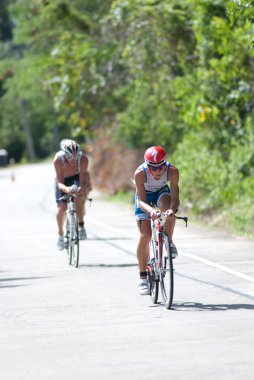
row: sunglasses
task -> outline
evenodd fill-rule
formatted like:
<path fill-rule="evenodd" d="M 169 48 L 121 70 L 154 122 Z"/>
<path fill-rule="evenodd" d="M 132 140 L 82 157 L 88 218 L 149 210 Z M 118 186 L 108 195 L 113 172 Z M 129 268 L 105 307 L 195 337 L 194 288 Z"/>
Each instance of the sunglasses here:
<path fill-rule="evenodd" d="M 71 156 L 67 157 L 68 162 L 72 162 L 77 161 L 77 157 L 76 157 Z"/>
<path fill-rule="evenodd" d="M 162 170 L 165 166 L 167 164 L 165 163 L 161 164 L 160 166 L 156 166 L 148 165 L 149 169 L 152 171 Z"/>

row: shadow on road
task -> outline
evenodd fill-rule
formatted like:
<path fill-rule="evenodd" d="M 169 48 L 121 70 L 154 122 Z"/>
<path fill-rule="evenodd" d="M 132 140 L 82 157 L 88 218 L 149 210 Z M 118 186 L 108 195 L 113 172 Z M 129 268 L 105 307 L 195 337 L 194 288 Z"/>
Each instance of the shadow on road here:
<path fill-rule="evenodd" d="M 92 234 L 94 237 L 95 238 L 90 238 L 87 240 L 97 240 L 105 242 L 105 244 L 106 244 L 129 255 L 134 256 L 136 256 L 133 252 L 123 247 L 119 244 L 116 244 L 111 241 L 114 240 L 133 240 L 130 238 L 125 238 L 127 237 L 121 238 L 123 237 L 105 238 L 100 238 L 98 235 Z"/>
<path fill-rule="evenodd" d="M 12 282 L 28 280 L 34 280 L 47 278 L 49 277 L 13 277 L 11 278 L 0 278 L 0 287 L 1 289 L 5 288 L 9 288 L 18 287 L 26 286 L 29 284 L 13 284 L 3 285 L 2 282 L 4 283 L 7 282 Z"/>
<path fill-rule="evenodd" d="M 95 268 L 117 268 L 132 267 L 136 267 L 139 265 L 137 264 L 82 264 L 78 266 L 80 267 Z"/>
<path fill-rule="evenodd" d="M 110 237 L 106 238 L 96 237 L 92 238 L 88 237 L 87 240 L 88 241 L 93 241 L 91 240 L 100 241 L 105 241 L 120 240 L 120 241 L 125 240 L 132 240 L 134 239 L 123 237 Z"/>
<path fill-rule="evenodd" d="M 8 285 L 4 286 L 0 285 L 0 289 L 8 288 L 12 288 L 21 287 L 27 286 L 27 284 L 21 284 L 17 285 Z"/>
<path fill-rule="evenodd" d="M 231 288 L 211 282 L 199 279 L 195 277 L 183 274 L 175 271 L 175 274 L 180 277 L 202 284 L 208 285 L 214 288 L 216 288 L 226 292 L 232 293 L 248 299 L 254 301 L 254 296 L 247 294 Z"/>
<path fill-rule="evenodd" d="M 254 305 L 248 304 L 204 304 L 197 302 L 186 302 L 182 303 L 174 303 L 173 305 L 173 309 L 179 311 L 186 311 L 186 309 L 189 309 L 201 311 L 217 311 L 236 310 L 243 309 L 250 310 L 254 310 Z"/>
<path fill-rule="evenodd" d="M 249 310 L 254 310 L 254 305 L 248 304 L 204 304 L 197 302 L 185 302 L 181 303 L 173 302 L 172 308 L 168 311 L 217 311 L 238 310 L 242 309 Z M 164 307 L 164 304 L 161 302 L 159 302 L 156 304 L 149 305 L 149 307 Z"/>

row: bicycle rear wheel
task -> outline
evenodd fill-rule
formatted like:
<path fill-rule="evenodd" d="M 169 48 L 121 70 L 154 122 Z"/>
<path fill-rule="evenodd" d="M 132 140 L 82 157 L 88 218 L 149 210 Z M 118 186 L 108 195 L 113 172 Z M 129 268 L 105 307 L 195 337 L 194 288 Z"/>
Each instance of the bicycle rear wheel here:
<path fill-rule="evenodd" d="M 73 234 L 72 249 L 72 264 L 77 268 L 79 264 L 79 238 L 78 223 L 77 218 L 75 218 L 75 222 Z"/>
<path fill-rule="evenodd" d="M 150 240 L 149 249 L 149 261 L 147 265 L 148 279 L 149 286 L 150 290 L 150 296 L 153 303 L 156 304 L 158 300 L 159 288 L 159 283 L 157 278 L 156 280 L 155 269 L 155 263 L 156 257 L 155 252 L 155 248 L 153 239 Z"/>
<path fill-rule="evenodd" d="M 170 245 L 168 237 L 165 233 L 162 236 L 161 258 L 160 279 L 162 297 L 166 308 L 169 309 L 171 308 L 173 300 L 174 284 L 173 263 L 172 256 L 170 250 Z"/>

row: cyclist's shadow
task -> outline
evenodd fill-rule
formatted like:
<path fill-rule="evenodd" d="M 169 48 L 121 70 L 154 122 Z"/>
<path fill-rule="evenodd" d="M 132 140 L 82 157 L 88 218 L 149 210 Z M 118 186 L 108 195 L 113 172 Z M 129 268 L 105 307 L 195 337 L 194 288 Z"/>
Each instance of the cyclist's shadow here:
<path fill-rule="evenodd" d="M 184 311 L 188 310 L 197 311 L 217 311 L 238 310 L 243 309 L 250 310 L 254 310 L 254 305 L 252 304 L 244 304 L 246 303 L 238 304 L 205 304 L 198 302 L 182 302 L 184 303 L 173 302 L 172 309 L 176 310 L 177 311 Z"/>
<path fill-rule="evenodd" d="M 94 264 L 80 264 L 79 267 L 94 268 L 119 268 L 132 267 L 136 267 L 139 265 L 135 263 L 131 263 L 113 264 L 105 264 L 100 263 L 96 264 L 96 263 Z"/>
<path fill-rule="evenodd" d="M 201 311 L 217 311 L 236 310 L 243 309 L 250 310 L 254 309 L 254 304 L 245 303 L 231 304 L 204 304 L 200 302 L 173 302 L 173 308 L 179 311 L 189 310 L 196 311 L 194 310 Z M 223 291 L 229 293 L 242 297 L 250 301 L 254 301 L 254 297 L 252 295 L 233 289 L 229 287 L 218 284 L 212 282 L 199 279 L 192 276 L 177 272 L 176 273 L 178 276 L 200 284 L 204 284 Z"/>

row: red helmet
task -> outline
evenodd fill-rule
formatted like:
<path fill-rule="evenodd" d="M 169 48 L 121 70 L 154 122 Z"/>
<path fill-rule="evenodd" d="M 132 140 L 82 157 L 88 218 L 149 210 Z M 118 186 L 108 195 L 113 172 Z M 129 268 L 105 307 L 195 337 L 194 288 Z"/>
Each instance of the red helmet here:
<path fill-rule="evenodd" d="M 145 162 L 149 165 L 156 166 L 158 166 L 166 162 L 167 156 L 167 154 L 165 150 L 160 146 L 154 146 L 149 148 L 145 151 L 144 158 Z"/>

